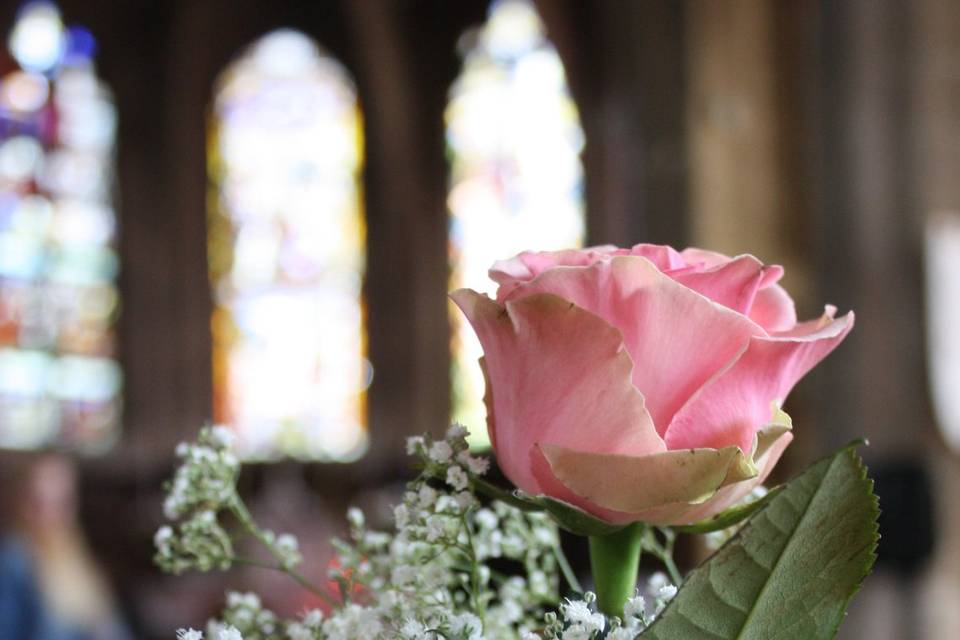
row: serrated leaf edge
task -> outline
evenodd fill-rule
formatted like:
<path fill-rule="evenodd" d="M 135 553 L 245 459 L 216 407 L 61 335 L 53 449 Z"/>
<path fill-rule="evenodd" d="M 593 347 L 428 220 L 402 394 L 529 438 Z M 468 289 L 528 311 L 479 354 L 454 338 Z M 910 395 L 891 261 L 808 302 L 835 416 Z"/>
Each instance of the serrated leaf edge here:
<path fill-rule="evenodd" d="M 865 579 L 870 573 L 876 558 L 876 551 L 879 540 L 879 499 L 873 491 L 874 481 L 867 476 L 867 468 L 862 459 L 856 452 L 857 446 L 870 445 L 865 439 L 856 439 L 840 450 L 813 463 L 796 477 L 802 476 L 806 471 L 822 462 L 830 460 L 828 467 L 816 489 L 804 507 L 804 512 L 770 572 L 772 576 L 791 543 L 795 532 L 806 517 L 810 506 L 821 489 L 834 464 L 841 460 L 843 455 L 850 456 L 857 474 L 859 482 L 865 486 L 872 516 L 872 533 L 861 571 L 861 577 L 843 603 L 842 610 L 845 614 L 838 617 L 837 623 L 831 630 L 831 637 L 835 637 L 842 623 L 851 600 L 860 590 Z M 756 608 L 756 604 L 762 597 L 770 583 L 770 578 L 768 577 L 738 633 L 735 640 L 742 638 L 743 631 L 747 628 Z M 714 557 L 722 553 L 727 546 L 735 543 L 742 537 L 745 526 L 705 560 L 703 564 L 710 562 Z M 751 513 L 746 524 L 763 513 L 772 501 L 772 499 Z M 644 638 L 658 626 L 656 622 L 636 637 L 640 640 Z M 658 617 L 658 622 L 677 601 L 676 597 Z M 855 553 L 860 553 L 862 549 L 858 549 Z"/>

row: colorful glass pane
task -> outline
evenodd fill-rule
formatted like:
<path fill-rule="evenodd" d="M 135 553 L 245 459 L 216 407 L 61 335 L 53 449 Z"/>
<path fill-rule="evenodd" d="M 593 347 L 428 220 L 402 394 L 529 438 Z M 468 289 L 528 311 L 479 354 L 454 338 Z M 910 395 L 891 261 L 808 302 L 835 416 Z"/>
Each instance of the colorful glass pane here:
<path fill-rule="evenodd" d="M 486 24 L 473 37 L 475 42 L 466 55 L 462 73 L 453 87 L 446 114 L 447 140 L 452 159 L 452 185 L 449 193 L 451 288 L 469 287 L 493 293 L 486 272 L 493 262 L 526 250 L 550 250 L 582 246 L 585 230 L 581 152 L 584 140 L 576 107 L 567 88 L 565 74 L 560 58 L 545 36 L 544 27 L 532 4 L 525 0 L 502 0 L 492 4 Z M 483 351 L 460 313 L 451 306 L 452 328 L 453 419 L 470 426 L 478 446 L 486 443 L 482 397 L 485 383 L 477 361 Z"/>
<path fill-rule="evenodd" d="M 116 229 L 112 198 L 116 114 L 111 95 L 95 73 L 93 37 L 81 27 L 64 27 L 57 7 L 49 2 L 30 2 L 21 8 L 7 42 L 15 67 L 3 68 L 0 83 L 0 447 L 18 448 L 65 447 L 77 450 L 99 450 L 112 443 L 119 430 L 122 376 L 114 357 L 114 321 L 118 305 L 116 278 L 118 262 L 114 244 Z"/>
<path fill-rule="evenodd" d="M 215 306 L 213 317 L 215 420 L 238 431 L 240 453 L 249 458 L 268 458 L 282 455 L 321 460 L 350 460 L 362 454 L 366 445 L 365 392 L 373 372 L 365 356 L 365 320 L 361 294 L 365 262 L 365 228 L 359 186 L 363 146 L 360 116 L 354 87 L 345 70 L 302 33 L 281 29 L 259 39 L 223 73 L 218 84 L 209 139 L 209 169 L 214 185 L 208 239 L 210 270 Z"/>

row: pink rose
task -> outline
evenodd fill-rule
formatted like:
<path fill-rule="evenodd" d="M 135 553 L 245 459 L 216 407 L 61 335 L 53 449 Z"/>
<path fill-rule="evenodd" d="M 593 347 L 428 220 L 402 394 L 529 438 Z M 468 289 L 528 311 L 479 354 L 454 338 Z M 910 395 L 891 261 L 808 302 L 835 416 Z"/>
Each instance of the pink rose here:
<path fill-rule="evenodd" d="M 481 361 L 487 382 L 488 430 L 502 470 L 524 492 L 562 499 L 614 524 L 641 520 L 659 524 L 681 524 L 703 520 L 736 502 L 765 479 L 792 438 L 790 419 L 778 408 L 796 382 L 843 340 L 854 324 L 853 312 L 835 320 L 831 305 L 820 319 L 798 323 L 792 299 L 777 283 L 783 272 L 781 266 L 765 266 L 752 255 L 730 257 L 694 248 L 678 252 L 668 246 L 640 245 L 627 250 L 610 247 L 540 253 L 528 252 L 495 264 L 489 274 L 499 285 L 496 301 L 465 288 L 450 294 L 477 332 L 485 354 Z"/>

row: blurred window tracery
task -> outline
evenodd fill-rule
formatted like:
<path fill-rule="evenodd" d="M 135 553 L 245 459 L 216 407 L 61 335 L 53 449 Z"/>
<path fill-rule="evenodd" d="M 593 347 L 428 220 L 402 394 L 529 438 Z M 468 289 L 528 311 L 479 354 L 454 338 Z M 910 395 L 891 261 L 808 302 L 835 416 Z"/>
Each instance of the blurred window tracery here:
<path fill-rule="evenodd" d="M 237 430 L 241 455 L 250 458 L 269 458 L 284 455 L 307 459 L 346 461 L 360 456 L 367 444 L 365 392 L 373 373 L 367 358 L 362 286 L 365 266 L 365 226 L 359 180 L 363 159 L 361 116 L 353 83 L 343 67 L 302 33 L 285 29 L 269 33 L 249 47 L 220 76 L 215 95 L 208 142 L 208 170 L 212 181 L 208 227 L 209 273 L 213 289 L 214 419 Z"/>
<path fill-rule="evenodd" d="M 448 196 L 449 228 L 450 289 L 468 287 L 493 294 L 486 272 L 495 260 L 510 257 L 524 250 L 553 250 L 583 246 L 585 235 L 585 210 L 583 192 L 583 170 L 580 155 L 584 142 L 578 111 L 567 86 L 564 68 L 533 5 L 528 0 L 499 0 L 491 5 L 486 24 L 477 32 L 466 34 L 463 71 L 452 88 L 446 114 L 448 154 L 451 160 L 451 184 Z M 461 314 L 451 303 L 452 346 L 452 418 L 470 427 L 475 446 L 487 445 L 483 403 L 484 380 L 477 362 L 483 351 Z"/>
<path fill-rule="evenodd" d="M 115 440 L 120 427 L 122 374 L 115 358 L 114 320 L 118 309 L 116 231 L 113 201 L 116 112 L 110 92 L 97 76 L 94 61 L 97 46 L 91 33 L 82 27 L 64 25 L 58 8 L 51 2 L 29 2 L 20 9 L 7 42 L 10 57 L 0 62 L 0 257 L 0 447 L 30 449 L 54 446 L 87 451 L 102 450 Z"/>

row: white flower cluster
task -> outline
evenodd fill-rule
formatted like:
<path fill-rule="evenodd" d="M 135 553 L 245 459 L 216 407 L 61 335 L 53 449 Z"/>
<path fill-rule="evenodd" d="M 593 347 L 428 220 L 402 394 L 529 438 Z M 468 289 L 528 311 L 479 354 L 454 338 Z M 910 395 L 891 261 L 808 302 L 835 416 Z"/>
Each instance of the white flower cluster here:
<path fill-rule="evenodd" d="M 237 494 L 236 484 L 241 464 L 231 450 L 234 436 L 228 428 L 216 426 L 201 429 L 196 443 L 181 443 L 175 451 L 182 462 L 175 472 L 174 477 L 166 486 L 167 494 L 164 504 L 164 513 L 168 519 L 176 521 L 173 525 L 164 525 L 155 534 L 154 541 L 156 549 L 155 562 L 163 570 L 177 574 L 190 569 L 204 571 L 229 569 L 235 559 L 232 539 L 220 522 L 220 513 L 228 511 L 265 544 L 283 568 L 292 568 L 302 560 L 295 537 L 285 534 L 277 535 L 270 531 L 257 529 Z"/>
<path fill-rule="evenodd" d="M 252 593 L 228 592 L 226 600 L 226 606 L 220 620 L 210 620 L 207 625 L 207 637 L 216 640 L 280 640 L 284 638 L 296 638 L 296 636 L 283 634 L 286 626 L 273 612 L 264 608 L 259 597 Z M 309 634 L 300 636 L 309 639 L 315 637 Z"/>
<path fill-rule="evenodd" d="M 415 640 L 585 640 L 634 638 L 647 626 L 676 590 L 660 574 L 648 586 L 647 599 L 638 595 L 627 603 L 624 619 L 609 619 L 595 610 L 593 594 L 560 603 L 561 546 L 556 525 L 545 513 L 524 511 L 497 499 L 483 505 L 475 491 L 490 463 L 469 453 L 464 427 L 453 425 L 442 440 L 416 436 L 408 441 L 408 452 L 419 458 L 423 472 L 408 485 L 401 504 L 394 508 L 395 530 L 391 533 L 368 529 L 364 515 L 359 509 L 348 510 L 349 540 L 333 540 L 337 558 L 328 575 L 338 592 L 329 598 L 333 604 L 327 614 L 315 609 L 292 621 L 281 621 L 252 594 L 228 594 L 224 614 L 208 624 L 206 631 L 180 630 L 178 640 Z M 186 505 L 177 514 L 215 513 L 225 505 L 280 560 L 278 568 L 301 578 L 284 559 L 300 560 L 294 538 L 258 530 L 235 492 L 236 466 L 229 471 L 217 457 L 226 450 L 211 446 L 212 434 L 205 430 L 199 444 L 182 447 L 187 468 L 187 485 L 177 489 L 177 505 Z M 217 532 L 210 540 L 195 532 L 190 539 L 192 555 L 184 556 L 186 536 L 183 529 L 199 516 L 194 515 L 182 525 L 179 535 L 167 526 L 157 533 L 158 560 L 165 569 L 216 567 L 217 563 L 196 561 L 220 557 L 208 548 L 199 549 L 200 541 L 229 550 L 229 536 L 205 523 L 204 535 Z M 214 455 L 200 454 L 203 463 L 195 463 L 194 447 L 209 447 Z M 230 491 L 219 492 L 213 478 L 229 478 Z"/>
<path fill-rule="evenodd" d="M 358 584 L 369 597 L 366 608 L 379 622 L 375 632 L 367 635 L 336 635 L 319 636 L 339 639 L 380 638 L 470 640 L 518 637 L 518 629 L 542 626 L 543 607 L 556 602 L 559 583 L 555 550 L 559 543 L 556 527 L 544 513 L 526 513 L 498 501 L 482 507 L 472 490 L 473 480 L 488 470 L 488 461 L 469 454 L 465 428 L 454 424 L 441 441 L 418 436 L 408 441 L 408 452 L 419 457 L 424 470 L 419 477 L 409 484 L 402 503 L 394 508 L 396 529 L 394 534 L 366 530 L 363 514 L 354 508 L 347 513 L 352 535 L 349 543 L 335 540 L 340 566 L 331 578 L 340 584 L 341 595 L 352 593 Z M 504 564 L 514 575 L 502 574 L 499 565 Z"/>
<path fill-rule="evenodd" d="M 229 568 L 233 555 L 231 538 L 218 522 L 218 513 L 234 500 L 236 481 L 241 463 L 230 450 L 233 434 L 225 427 L 207 427 L 202 429 L 196 443 L 181 443 L 177 448 L 177 455 L 182 461 L 167 489 L 164 512 L 168 519 L 181 521 L 176 527 L 165 525 L 158 530 L 154 539 L 156 549 L 155 562 L 164 570 L 177 574 L 192 568 L 204 571 Z"/>
<path fill-rule="evenodd" d="M 559 606 L 559 614 L 547 613 L 545 626 L 541 632 L 527 632 L 520 636 L 522 640 L 607 640 L 635 640 L 655 619 L 677 592 L 677 587 L 669 583 L 665 574 L 658 572 L 651 576 L 646 585 L 646 597 L 638 592 L 625 603 L 623 619 L 616 617 L 609 619 L 594 609 L 596 596 L 589 591 L 580 599 L 569 599 Z"/>
<path fill-rule="evenodd" d="M 233 628 L 223 628 L 215 632 L 211 632 L 209 636 L 212 640 L 243 640 L 242 634 L 237 630 Z M 204 636 L 203 632 L 191 628 L 189 629 L 181 629 L 177 631 L 177 640 L 203 640 Z"/>
<path fill-rule="evenodd" d="M 176 471 L 173 480 L 167 485 L 167 494 L 164 504 L 164 515 L 171 520 L 177 519 L 195 510 L 217 510 L 233 498 L 235 482 L 240 468 L 240 462 L 231 450 L 234 437 L 232 432 L 224 426 L 202 428 L 196 443 L 181 443 L 176 450 L 177 457 L 183 461 Z"/>

